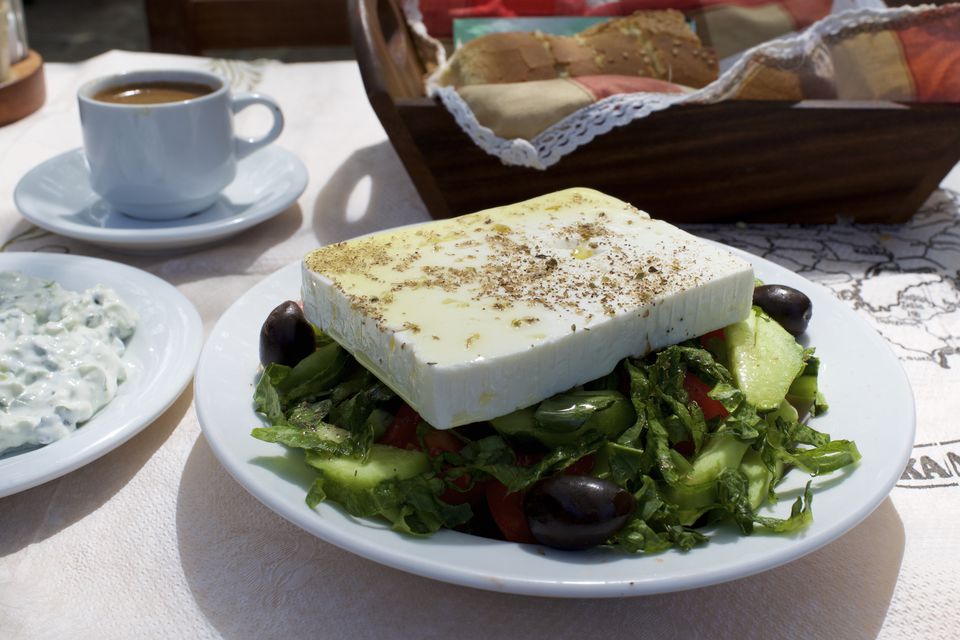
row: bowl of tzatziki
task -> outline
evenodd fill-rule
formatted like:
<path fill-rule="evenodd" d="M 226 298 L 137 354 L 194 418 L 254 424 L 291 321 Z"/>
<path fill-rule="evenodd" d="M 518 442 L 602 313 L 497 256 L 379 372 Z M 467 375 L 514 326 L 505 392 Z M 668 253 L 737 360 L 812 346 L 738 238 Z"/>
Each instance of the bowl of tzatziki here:
<path fill-rule="evenodd" d="M 136 329 L 138 314 L 112 290 L 101 285 L 82 291 L 66 290 L 56 282 L 15 271 L 0 271 L 0 453 L 51 443 L 68 435 L 113 399 L 128 374 L 122 357 Z"/>
<path fill-rule="evenodd" d="M 0 497 L 41 484 L 85 465 L 118 446 L 150 424 L 177 399 L 192 377 L 202 342 L 202 323 L 193 305 L 171 284 L 136 268 L 109 261 L 69 255 L 36 253 L 0 253 Z"/>

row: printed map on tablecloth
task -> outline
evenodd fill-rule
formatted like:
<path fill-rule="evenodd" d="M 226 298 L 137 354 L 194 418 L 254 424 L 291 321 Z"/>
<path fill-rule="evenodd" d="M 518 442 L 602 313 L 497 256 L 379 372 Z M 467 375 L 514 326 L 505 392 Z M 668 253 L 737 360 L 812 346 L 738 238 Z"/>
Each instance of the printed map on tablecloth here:
<path fill-rule="evenodd" d="M 960 365 L 960 220 L 957 214 L 960 203 L 960 194 L 940 191 L 906 225 L 879 225 L 847 224 L 807 226 L 761 225 L 743 226 L 695 225 L 688 227 L 690 231 L 768 259 L 826 287 L 856 310 L 864 312 L 871 323 L 888 341 L 900 359 L 906 361 L 929 361 L 944 369 Z"/>

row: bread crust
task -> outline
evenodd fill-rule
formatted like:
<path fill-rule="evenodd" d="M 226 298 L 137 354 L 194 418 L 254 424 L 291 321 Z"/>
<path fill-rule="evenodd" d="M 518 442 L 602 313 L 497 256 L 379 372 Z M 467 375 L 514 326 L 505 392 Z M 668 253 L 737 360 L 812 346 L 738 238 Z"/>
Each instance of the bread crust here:
<path fill-rule="evenodd" d="M 673 10 L 639 12 L 596 25 L 574 36 L 558 36 L 534 32 L 514 32 L 489 34 L 467 43 L 454 54 L 441 77 L 441 84 L 457 86 L 519 82 L 590 75 L 627 75 L 649 77 L 697 88 L 704 86 L 718 77 L 716 54 L 701 44 L 695 33 L 690 29 L 683 14 Z"/>

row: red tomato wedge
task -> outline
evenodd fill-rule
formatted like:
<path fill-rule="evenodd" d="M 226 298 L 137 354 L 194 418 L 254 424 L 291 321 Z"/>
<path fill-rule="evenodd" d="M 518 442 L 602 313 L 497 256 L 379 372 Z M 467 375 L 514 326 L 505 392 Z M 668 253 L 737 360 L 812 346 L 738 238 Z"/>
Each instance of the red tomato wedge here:
<path fill-rule="evenodd" d="M 437 456 L 444 452 L 457 452 L 465 446 L 454 434 L 445 431 L 435 430 L 425 434 L 424 439 L 424 443 L 430 456 Z"/>
<path fill-rule="evenodd" d="M 562 473 L 566 475 L 588 475 L 592 472 L 596 462 L 596 456 L 593 454 L 588 454 L 564 469 Z"/>
<path fill-rule="evenodd" d="M 448 504 L 455 505 L 467 503 L 474 503 L 480 500 L 486 494 L 486 483 L 477 482 L 470 486 L 471 478 L 469 474 L 465 474 L 456 478 L 451 481 L 457 488 L 447 487 L 443 494 L 438 498 L 442 501 Z"/>
<path fill-rule="evenodd" d="M 716 417 L 725 417 L 729 415 L 727 411 L 720 402 L 709 397 L 708 392 L 713 388 L 695 374 L 688 371 L 685 376 L 683 383 L 684 388 L 687 393 L 690 400 L 698 404 L 706 420 L 710 420 Z"/>
<path fill-rule="evenodd" d="M 486 491 L 483 483 L 474 483 L 472 487 L 470 474 L 465 474 L 451 480 L 454 487 L 448 487 L 440 497 L 441 501 L 453 505 L 467 503 L 473 503 L 481 499 Z M 424 435 L 424 443 L 430 456 L 434 457 L 446 452 L 457 452 L 464 447 L 463 442 L 450 432 L 435 430 Z M 448 468 L 446 465 L 439 475 L 444 476 Z"/>
<path fill-rule="evenodd" d="M 486 496 L 491 515 L 504 536 L 508 541 L 522 543 L 535 543 L 523 509 L 523 494 L 519 492 L 508 493 L 505 485 L 493 479 L 486 486 Z"/>
<path fill-rule="evenodd" d="M 726 349 L 725 329 L 718 329 L 707 333 L 699 338 L 699 342 L 700 346 L 710 352 L 714 357 L 722 360 Z"/>
<path fill-rule="evenodd" d="M 422 420 L 418 413 L 406 404 L 402 404 L 387 429 L 377 442 L 381 444 L 392 446 L 403 449 L 420 449 L 417 437 L 417 427 Z"/>
<path fill-rule="evenodd" d="M 700 344 L 705 347 L 712 341 L 725 341 L 725 332 L 722 328 L 707 333 L 700 337 L 699 340 Z"/>

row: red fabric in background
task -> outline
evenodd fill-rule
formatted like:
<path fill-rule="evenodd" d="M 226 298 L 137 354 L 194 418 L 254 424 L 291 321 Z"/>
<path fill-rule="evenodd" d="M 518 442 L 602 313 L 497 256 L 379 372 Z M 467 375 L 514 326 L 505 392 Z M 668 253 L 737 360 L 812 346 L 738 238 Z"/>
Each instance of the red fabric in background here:
<path fill-rule="evenodd" d="M 932 102 L 960 102 L 960 13 L 934 22 L 925 22 L 902 30 L 897 34 L 902 44 L 905 59 L 913 77 L 917 101 Z"/>
<path fill-rule="evenodd" d="M 771 0 L 626 0 L 621 0 L 617 2 L 612 2 L 587 9 L 584 15 L 595 16 L 618 16 L 631 14 L 636 11 L 649 10 L 676 9 L 682 11 L 690 11 L 714 5 L 728 4 L 747 7 L 768 4 Z"/>
<path fill-rule="evenodd" d="M 429 33 L 436 37 L 449 37 L 452 33 L 452 19 L 474 17 L 507 17 L 565 15 L 557 7 L 557 0 L 420 0 L 419 4 L 421 15 Z M 562 4 L 570 0 L 559 0 Z M 577 12 L 567 15 L 579 15 Z"/>

